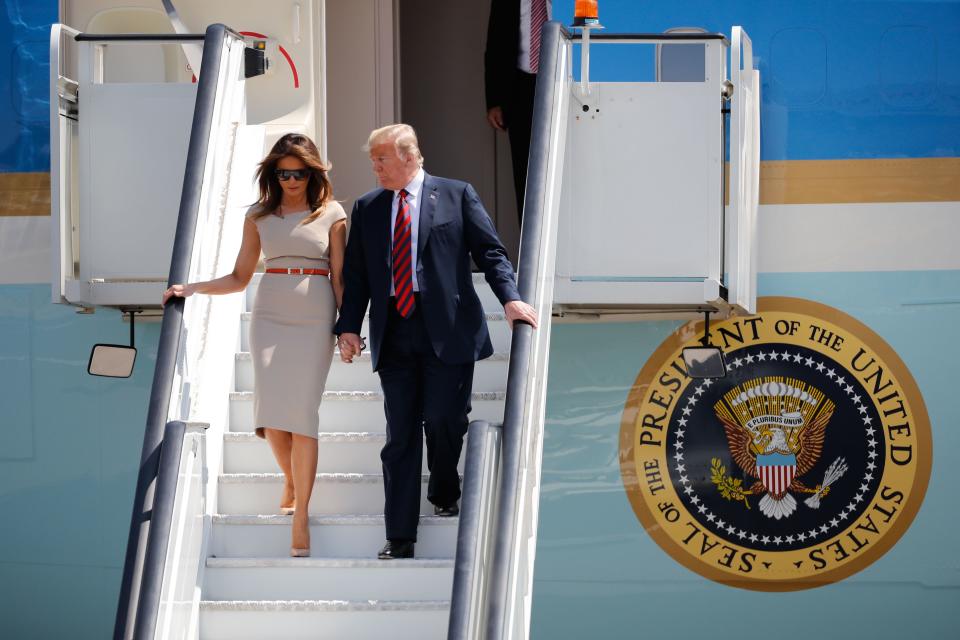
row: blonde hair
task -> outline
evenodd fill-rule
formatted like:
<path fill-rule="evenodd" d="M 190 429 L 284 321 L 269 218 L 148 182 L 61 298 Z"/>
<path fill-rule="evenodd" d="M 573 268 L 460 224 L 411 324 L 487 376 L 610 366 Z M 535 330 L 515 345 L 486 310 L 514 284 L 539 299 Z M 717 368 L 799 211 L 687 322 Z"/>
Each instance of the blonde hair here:
<path fill-rule="evenodd" d="M 368 153 L 371 148 L 377 145 L 393 141 L 398 154 L 402 158 L 413 157 L 422 168 L 424 159 L 420 150 L 415 130 L 409 125 L 400 123 L 385 126 L 372 131 L 363 150 Z"/>

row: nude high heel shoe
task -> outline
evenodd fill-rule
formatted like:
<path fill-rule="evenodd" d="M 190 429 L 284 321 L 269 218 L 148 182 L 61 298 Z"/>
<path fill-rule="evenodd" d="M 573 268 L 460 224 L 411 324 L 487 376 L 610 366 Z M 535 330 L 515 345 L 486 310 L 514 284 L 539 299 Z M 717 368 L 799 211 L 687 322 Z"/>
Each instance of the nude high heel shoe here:
<path fill-rule="evenodd" d="M 309 521 L 308 523 L 308 546 L 304 548 L 300 548 L 291 546 L 290 551 L 290 557 L 310 557 L 311 553 L 309 542 Z"/>

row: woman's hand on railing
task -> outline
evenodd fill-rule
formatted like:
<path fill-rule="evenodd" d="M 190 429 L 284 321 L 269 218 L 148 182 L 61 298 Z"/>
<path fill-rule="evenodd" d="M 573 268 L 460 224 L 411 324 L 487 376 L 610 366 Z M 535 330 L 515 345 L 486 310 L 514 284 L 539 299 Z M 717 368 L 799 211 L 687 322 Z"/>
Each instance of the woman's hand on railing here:
<path fill-rule="evenodd" d="M 538 326 L 536 309 L 522 301 L 517 300 L 508 302 L 504 306 L 505 315 L 512 330 L 516 321 L 531 325 L 535 330 Z"/>
<path fill-rule="evenodd" d="M 185 298 L 191 296 L 196 292 L 193 284 L 173 284 L 163 293 L 162 304 L 165 306 L 170 299 L 174 297 L 181 297 Z"/>

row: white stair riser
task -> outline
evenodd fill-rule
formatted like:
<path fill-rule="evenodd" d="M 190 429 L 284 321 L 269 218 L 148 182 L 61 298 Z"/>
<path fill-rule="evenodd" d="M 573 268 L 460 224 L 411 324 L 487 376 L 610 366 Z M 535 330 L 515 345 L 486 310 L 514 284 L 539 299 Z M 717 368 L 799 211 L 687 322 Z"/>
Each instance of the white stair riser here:
<path fill-rule="evenodd" d="M 319 431 L 324 432 L 363 431 L 385 433 L 385 420 L 382 400 L 325 399 L 321 405 Z M 230 432 L 248 432 L 253 430 L 253 406 L 252 395 L 230 398 Z M 486 420 L 492 423 L 501 423 L 503 416 L 503 400 L 473 400 L 470 420 Z"/>
<path fill-rule="evenodd" d="M 508 352 L 511 346 L 512 334 L 509 324 L 504 320 L 488 320 L 487 324 L 495 352 Z M 244 314 L 241 318 L 240 351 L 245 352 L 250 351 L 249 336 L 249 314 Z M 369 332 L 368 320 L 364 320 L 361 331 L 361 335 L 367 338 L 369 345 L 370 330 Z"/>
<path fill-rule="evenodd" d="M 314 515 L 331 515 L 342 514 L 359 515 L 382 514 L 384 509 L 384 490 L 382 481 L 348 482 L 320 480 L 315 482 L 310 504 L 310 513 Z M 279 482 L 221 482 L 218 488 L 218 511 L 222 514 L 279 514 L 279 502 L 282 491 L 283 483 Z M 425 481 L 421 491 L 421 515 L 433 515 L 433 506 L 427 501 Z"/>
<path fill-rule="evenodd" d="M 480 299 L 483 308 L 485 312 L 499 312 L 504 309 L 481 274 L 475 274 L 473 279 L 475 289 Z M 256 273 L 246 289 L 246 309 L 251 311 L 255 299 L 256 293 L 260 280 L 264 275 L 260 273 Z M 271 275 L 271 277 L 281 277 L 276 275 Z"/>
<path fill-rule="evenodd" d="M 205 575 L 204 600 L 447 600 L 451 598 L 453 567 L 426 568 L 386 567 L 375 568 L 359 567 L 302 568 L 290 567 L 273 567 L 215 568 L 207 567 Z"/>
<path fill-rule="evenodd" d="M 215 523 L 211 554 L 220 557 L 284 557 L 289 555 L 291 536 L 290 525 L 241 525 Z M 340 558 L 374 558 L 385 541 L 385 527 L 381 522 L 372 524 L 328 525 L 311 525 L 311 548 L 317 556 Z M 453 558 L 455 554 L 457 534 L 457 525 L 454 520 L 449 524 L 421 524 L 418 528 L 418 538 L 415 548 L 415 556 L 425 558 Z"/>
<path fill-rule="evenodd" d="M 262 640 L 266 638 L 282 638 L 286 640 L 348 639 L 353 640 L 429 640 L 445 638 L 448 628 L 449 614 L 448 610 L 406 611 L 292 612 L 280 611 L 212 611 L 200 609 L 200 637 L 205 640 Z"/>
<path fill-rule="evenodd" d="M 372 371 L 369 361 L 358 361 L 348 364 L 341 362 L 339 357 L 335 357 L 326 384 L 326 391 L 381 391 L 379 375 Z M 491 391 L 505 391 L 508 371 L 508 361 L 504 359 L 488 359 L 476 363 L 474 373 L 473 390 L 478 392 Z M 236 391 L 254 391 L 254 371 L 252 358 L 245 354 L 235 360 Z"/>
<path fill-rule="evenodd" d="M 380 453 L 386 439 L 380 438 L 375 440 L 320 442 L 318 448 L 318 471 L 328 473 L 382 473 Z M 264 440 L 257 439 L 253 441 L 225 441 L 223 463 L 225 473 L 278 473 L 280 469 L 269 446 Z M 426 452 L 424 452 L 422 470 L 427 474 Z M 462 474 L 464 456 L 461 454 L 460 469 Z"/>

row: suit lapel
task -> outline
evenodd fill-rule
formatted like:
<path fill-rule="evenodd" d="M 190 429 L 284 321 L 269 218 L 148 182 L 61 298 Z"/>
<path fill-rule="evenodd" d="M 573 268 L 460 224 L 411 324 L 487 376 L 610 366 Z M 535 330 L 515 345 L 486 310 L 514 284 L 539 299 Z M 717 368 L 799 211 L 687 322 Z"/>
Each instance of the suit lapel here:
<path fill-rule="evenodd" d="M 422 256 L 432 227 L 436 204 L 438 199 L 437 188 L 434 178 L 426 173 L 421 193 L 420 216 L 418 235 L 417 249 L 418 267 L 422 262 Z"/>

